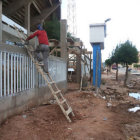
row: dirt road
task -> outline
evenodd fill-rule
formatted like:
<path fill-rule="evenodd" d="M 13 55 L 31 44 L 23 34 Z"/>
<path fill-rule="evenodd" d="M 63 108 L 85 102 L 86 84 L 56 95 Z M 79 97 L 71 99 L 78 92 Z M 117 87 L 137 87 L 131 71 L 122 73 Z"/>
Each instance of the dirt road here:
<path fill-rule="evenodd" d="M 128 139 L 133 140 L 134 136 L 138 138 L 140 135 L 140 112 L 132 113 L 128 112 L 128 108 L 130 107 L 130 102 L 120 102 L 114 105 L 112 100 L 112 106 L 108 106 L 109 101 L 104 99 L 100 96 L 95 96 L 95 92 L 91 90 L 79 92 L 81 91 L 74 89 L 75 84 L 71 85 L 69 91 L 65 95 L 65 96 L 71 105 L 73 109 L 76 116 L 72 118 L 73 122 L 72 123 L 68 123 L 61 111 L 59 107 L 55 104 L 49 105 L 44 105 L 37 107 L 31 109 L 9 119 L 0 127 L 0 140 L 126 140 Z M 116 102 L 115 98 L 113 102 Z"/>

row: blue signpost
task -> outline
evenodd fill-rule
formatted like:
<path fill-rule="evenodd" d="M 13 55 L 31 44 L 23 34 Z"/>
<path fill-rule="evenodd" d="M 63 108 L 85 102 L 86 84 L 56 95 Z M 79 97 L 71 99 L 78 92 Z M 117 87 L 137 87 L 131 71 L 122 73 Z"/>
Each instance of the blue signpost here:
<path fill-rule="evenodd" d="M 93 44 L 92 48 L 93 46 L 93 85 L 98 87 L 99 89 L 101 82 L 101 49 L 100 44 Z"/>
<path fill-rule="evenodd" d="M 101 82 L 101 49 L 104 49 L 104 38 L 106 34 L 106 24 L 102 23 L 104 24 L 94 24 L 90 25 L 90 42 L 93 48 L 93 84 L 96 88 L 96 89 L 100 88 Z"/>

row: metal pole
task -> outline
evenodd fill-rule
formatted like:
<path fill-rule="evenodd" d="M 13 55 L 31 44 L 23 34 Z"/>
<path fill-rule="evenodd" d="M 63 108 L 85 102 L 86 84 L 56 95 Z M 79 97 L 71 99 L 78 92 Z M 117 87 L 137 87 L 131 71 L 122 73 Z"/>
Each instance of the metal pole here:
<path fill-rule="evenodd" d="M 11 54 L 11 96 L 13 93 L 13 54 Z"/>
<path fill-rule="evenodd" d="M 19 56 L 17 54 L 17 93 L 18 91 L 18 85 L 19 79 L 18 81 L 19 76 L 18 71 L 18 62 Z"/>
<path fill-rule="evenodd" d="M 6 52 L 4 52 L 4 96 L 6 96 Z"/>
<path fill-rule="evenodd" d="M 97 49 L 96 54 L 96 76 L 95 83 L 96 91 L 98 94 L 98 71 L 99 59 L 99 54 Z"/>
<path fill-rule="evenodd" d="M 0 52 L 0 97 L 2 97 L 3 96 L 2 91 L 2 52 Z"/>
<path fill-rule="evenodd" d="M 16 92 L 16 56 L 14 54 L 14 95 Z"/>
<path fill-rule="evenodd" d="M 22 56 L 20 54 L 20 92 L 22 89 L 22 85 L 21 87 L 22 83 L 21 81 L 22 79 L 21 76 L 22 78 L 22 74 L 21 71 L 22 73 L 21 66 L 21 62 Z"/>
<path fill-rule="evenodd" d="M 9 96 L 9 54 L 8 52 L 7 61 L 7 90 Z"/>

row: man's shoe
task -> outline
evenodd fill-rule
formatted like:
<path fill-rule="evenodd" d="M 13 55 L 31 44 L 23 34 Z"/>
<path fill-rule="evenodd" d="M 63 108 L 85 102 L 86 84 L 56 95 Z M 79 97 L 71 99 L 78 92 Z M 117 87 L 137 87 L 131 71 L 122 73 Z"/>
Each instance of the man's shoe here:
<path fill-rule="evenodd" d="M 49 72 L 43 71 L 47 74 L 49 74 Z"/>

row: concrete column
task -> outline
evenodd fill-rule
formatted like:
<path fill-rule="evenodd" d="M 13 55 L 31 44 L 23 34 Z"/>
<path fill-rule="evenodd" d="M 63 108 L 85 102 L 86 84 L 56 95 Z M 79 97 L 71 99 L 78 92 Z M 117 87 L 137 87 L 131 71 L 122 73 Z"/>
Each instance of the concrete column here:
<path fill-rule="evenodd" d="M 25 27 L 27 30 L 27 35 L 31 34 L 30 33 L 30 9 L 31 3 L 28 3 L 28 5 L 25 5 Z"/>
<path fill-rule="evenodd" d="M 80 83 L 81 81 L 81 52 L 80 54 L 76 56 L 76 77 L 77 83 Z"/>
<path fill-rule="evenodd" d="M 92 60 L 91 59 L 91 53 L 90 55 L 90 83 L 92 79 L 92 78 L 91 65 Z"/>
<path fill-rule="evenodd" d="M 100 88 L 101 80 L 101 49 L 100 45 L 102 44 L 98 43 L 94 43 L 96 44 L 92 44 L 93 48 L 93 84 L 96 88 Z"/>
<path fill-rule="evenodd" d="M 67 62 L 68 57 L 67 44 L 66 38 L 67 36 L 67 21 L 65 20 L 61 20 L 60 23 L 60 33 L 61 47 L 61 57 L 64 58 Z"/>
<path fill-rule="evenodd" d="M 60 39 L 61 53 L 61 57 L 65 59 L 66 61 L 66 79 L 68 79 L 68 61 L 67 63 L 68 59 L 68 55 L 67 44 L 67 38 L 66 40 L 67 36 L 67 21 L 65 20 L 61 20 L 60 23 Z M 67 87 L 67 84 L 66 85 Z"/>
<path fill-rule="evenodd" d="M 2 42 L 2 1 L 0 0 L 0 42 Z"/>

